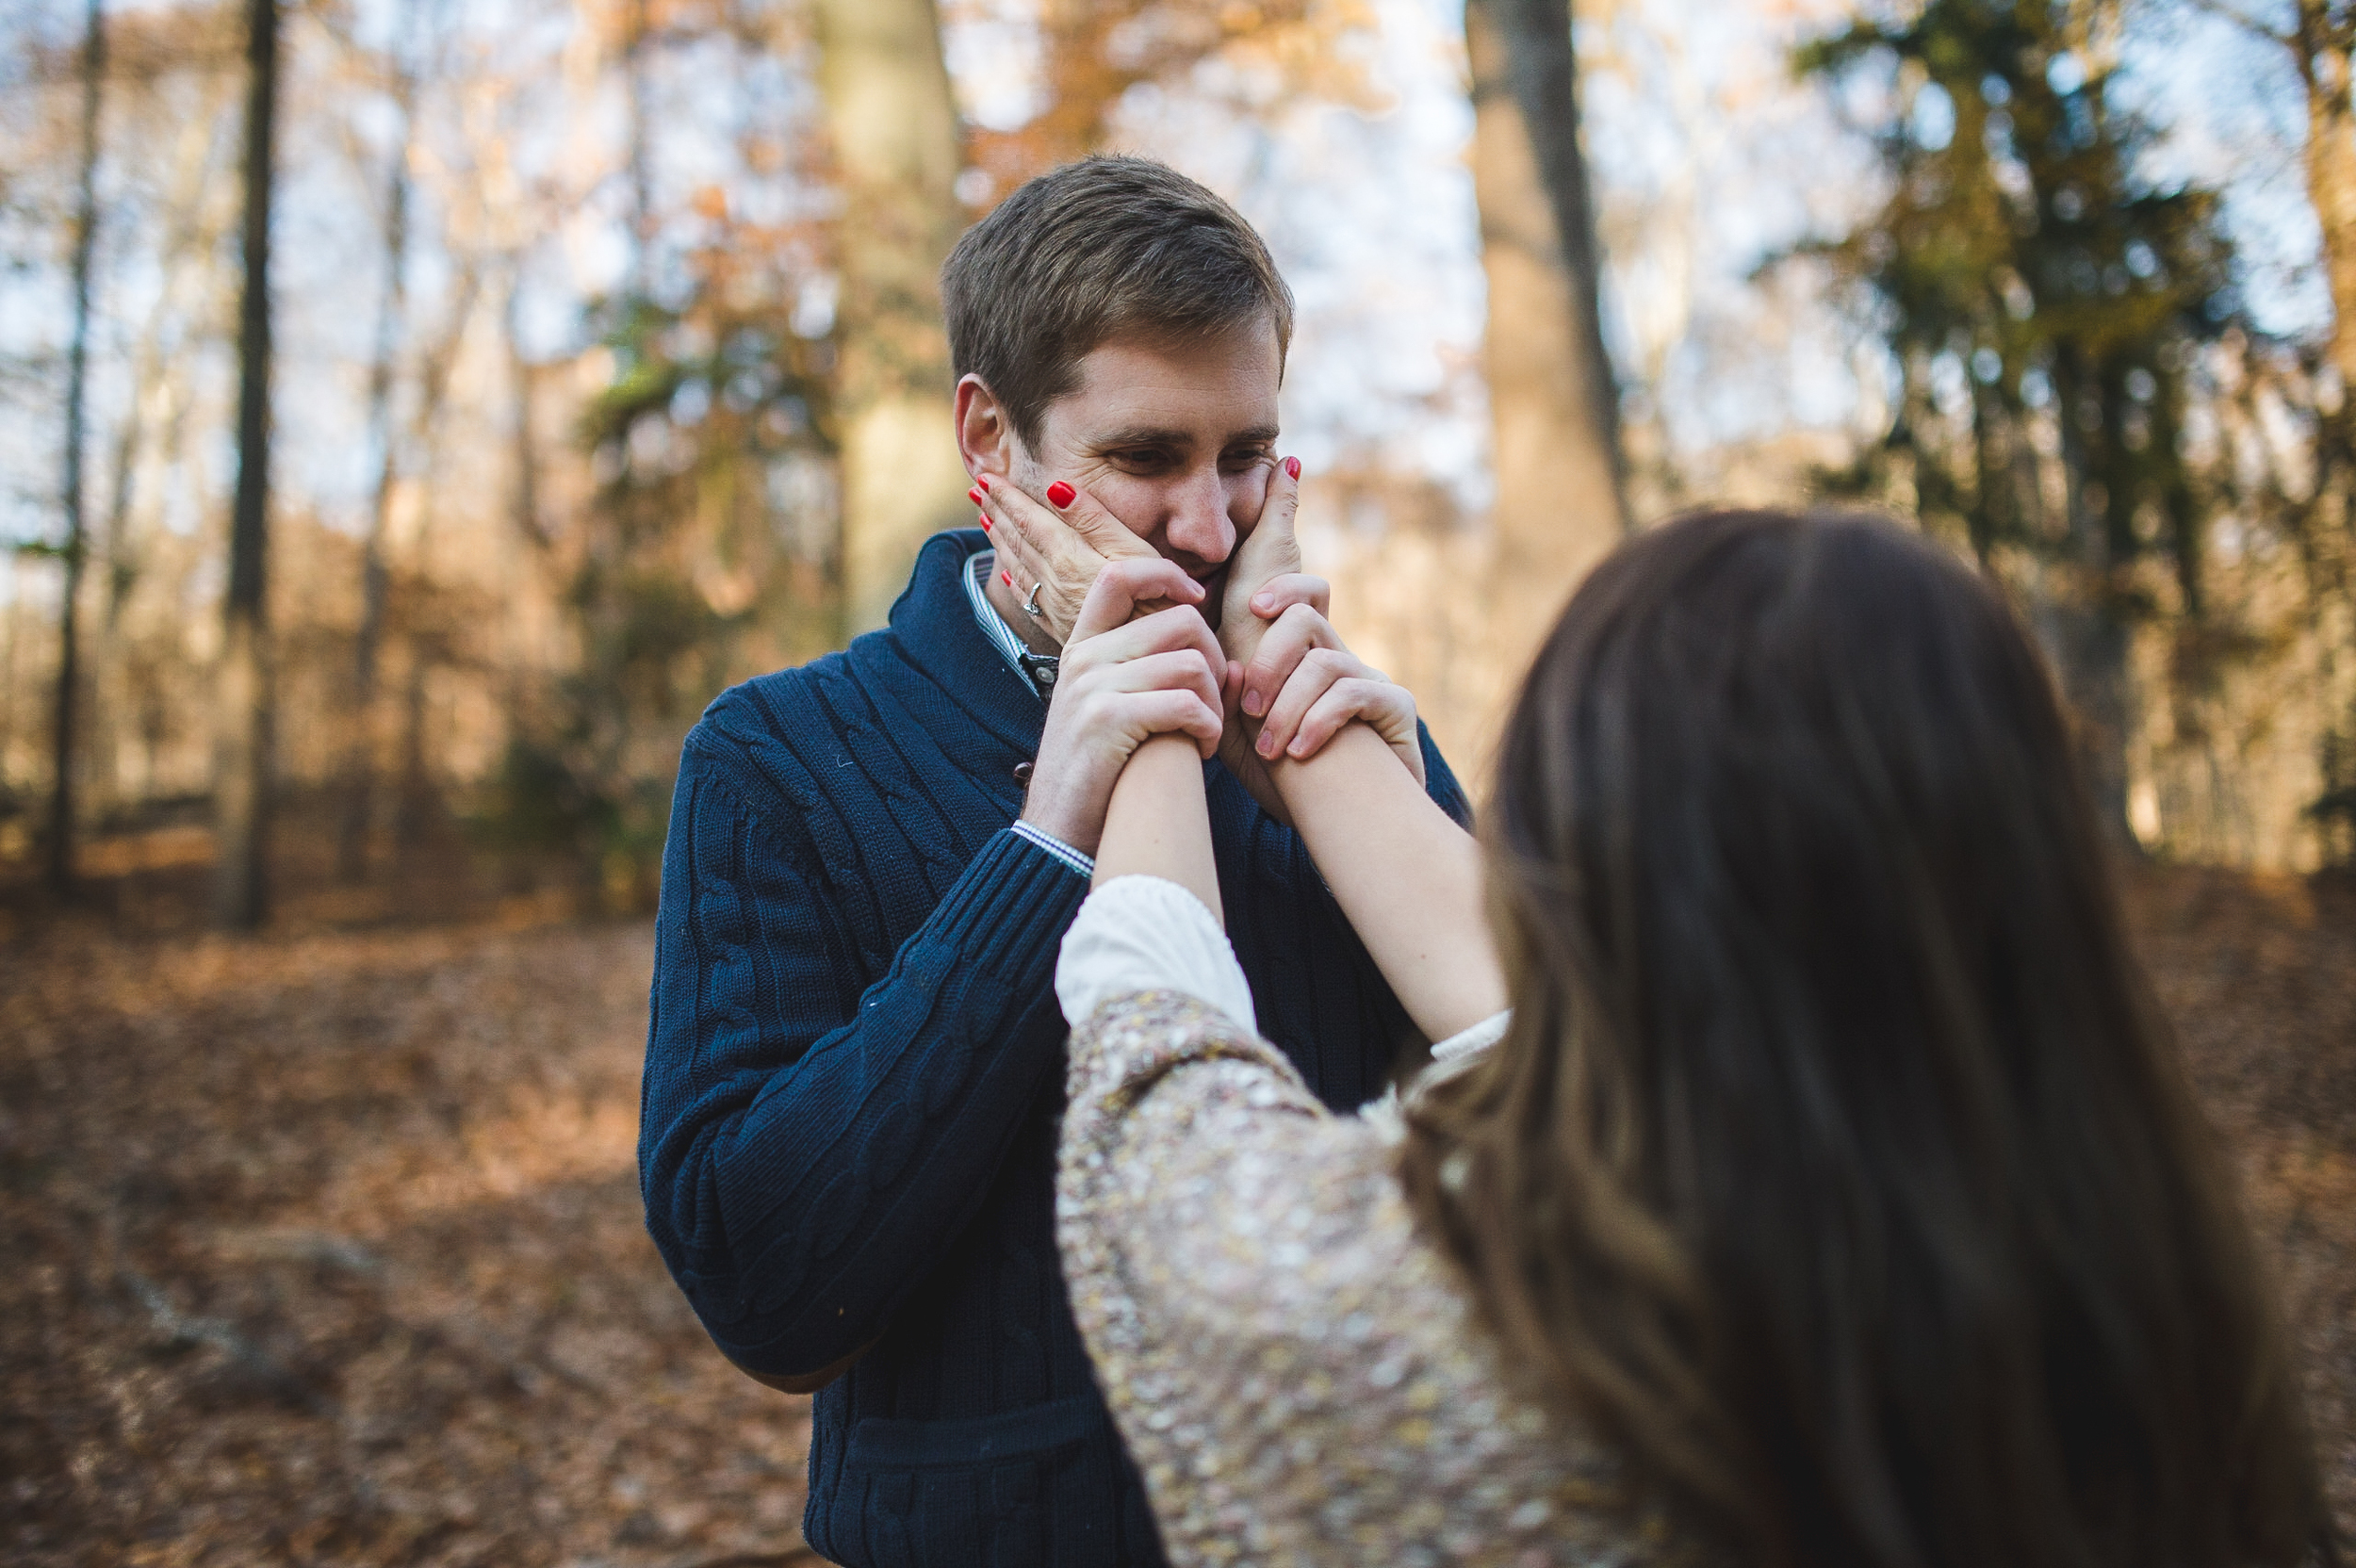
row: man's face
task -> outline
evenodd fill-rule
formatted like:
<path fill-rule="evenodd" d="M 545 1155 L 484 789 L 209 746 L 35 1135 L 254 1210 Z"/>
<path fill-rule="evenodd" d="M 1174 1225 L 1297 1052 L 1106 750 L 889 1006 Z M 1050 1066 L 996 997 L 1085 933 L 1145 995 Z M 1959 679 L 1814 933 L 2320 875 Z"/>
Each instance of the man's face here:
<path fill-rule="evenodd" d="M 1085 489 L 1134 532 L 1204 584 L 1215 606 L 1227 562 L 1260 517 L 1278 433 L 1279 359 L 1273 326 L 1264 319 L 1210 339 L 1171 347 L 1127 336 L 1107 341 L 1082 357 L 1078 387 L 1046 406 L 1036 448 L 1017 454 L 1016 482 L 1035 497 L 1058 479 Z"/>

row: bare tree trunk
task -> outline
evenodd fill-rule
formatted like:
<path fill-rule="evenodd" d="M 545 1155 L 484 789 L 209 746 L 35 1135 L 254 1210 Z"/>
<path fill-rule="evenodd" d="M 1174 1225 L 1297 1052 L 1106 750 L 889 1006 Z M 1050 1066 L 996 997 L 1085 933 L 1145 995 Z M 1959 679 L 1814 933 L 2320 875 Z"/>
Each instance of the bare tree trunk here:
<path fill-rule="evenodd" d="M 626 287 L 633 302 L 645 299 L 651 286 L 650 250 L 654 224 L 650 145 L 650 116 L 646 102 L 646 59 L 648 29 L 647 0 L 633 0 L 622 62 L 629 112 L 628 175 L 630 196 L 631 250 Z"/>
<path fill-rule="evenodd" d="M 1465 24 L 1475 112 L 1474 173 L 1490 302 L 1484 353 L 1493 413 L 1497 492 L 1492 593 L 1504 640 L 1506 668 L 1517 668 L 1576 582 L 1622 538 L 1627 527 L 1616 383 L 1602 335 L 1598 293 L 1600 261 L 1580 137 L 1577 72 L 1568 0 L 1467 0 Z"/>
<path fill-rule="evenodd" d="M 7 792 L 11 782 L 7 766 L 8 759 L 14 754 L 25 683 L 17 679 L 25 609 L 18 586 L 17 556 L 0 554 L 0 570 L 5 570 L 8 593 L 0 598 L 0 616 L 5 616 L 7 630 L 6 644 L 0 645 L 0 792 Z"/>
<path fill-rule="evenodd" d="M 818 0 L 822 85 L 843 196 L 838 384 L 843 474 L 843 551 L 848 631 L 882 626 L 925 535 L 957 521 L 967 486 L 950 421 L 950 363 L 940 306 L 938 273 L 962 224 L 953 188 L 961 161 L 961 140 L 941 46 L 935 0 Z"/>
<path fill-rule="evenodd" d="M 519 335 L 517 314 L 522 289 L 519 257 L 512 264 L 505 304 L 501 314 L 503 346 L 506 352 L 511 407 L 514 480 L 511 515 L 520 534 L 538 551 L 545 551 L 552 542 L 541 516 L 539 465 L 533 426 L 537 368 L 525 357 Z"/>
<path fill-rule="evenodd" d="M 413 870 L 428 808 L 433 803 L 425 727 L 428 716 L 427 683 L 433 665 L 448 660 L 448 639 L 440 627 L 425 625 L 422 607 L 414 605 L 404 612 L 410 660 L 395 814 L 394 879 L 404 899 L 414 879 Z M 433 468 L 438 442 L 438 421 L 447 402 L 450 384 L 480 292 L 483 272 L 470 256 L 462 263 L 448 327 L 420 358 L 417 407 L 407 444 L 424 468 Z M 422 585 L 430 580 L 433 514 L 430 495 L 423 498 L 416 523 L 411 584 Z M 412 600 L 425 596 L 412 591 Z"/>
<path fill-rule="evenodd" d="M 213 909 L 217 924 L 235 930 L 258 929 L 268 914 L 267 865 L 272 798 L 273 690 L 267 604 L 268 484 L 270 435 L 270 382 L 271 354 L 269 273 L 279 18 L 276 0 L 249 0 L 248 91 L 245 147 L 244 274 L 239 330 L 238 471 L 231 529 L 229 579 L 224 600 L 224 636 L 219 679 L 219 744 L 215 795 L 219 839 Z"/>
<path fill-rule="evenodd" d="M 413 90 L 405 63 L 400 67 L 396 91 L 401 121 L 388 177 L 384 233 L 384 273 L 368 391 L 368 419 L 376 464 L 362 566 L 362 612 L 355 638 L 351 740 L 343 766 L 345 797 L 337 833 L 336 866 L 338 879 L 348 885 L 361 882 L 366 873 L 368 826 L 373 808 L 374 745 L 379 662 L 387 595 L 385 540 L 398 467 L 392 407 L 396 361 L 403 319 Z"/>
<path fill-rule="evenodd" d="M 2136 845 L 2129 812 L 2129 743 L 2136 728 L 2136 697 L 2130 657 L 2132 629 L 2126 618 L 2120 538 L 2128 535 L 2124 518 L 2115 515 L 2134 498 L 2106 489 L 2100 507 L 2089 494 L 2090 482 L 2102 477 L 2093 467 L 2080 414 L 2088 404 L 2105 399 L 2101 374 L 2076 349 L 2065 347 L 2056 357 L 2053 374 L 2070 555 L 2056 592 L 2046 591 L 2052 654 L 2072 727 L 2086 785 L 2099 820 L 2119 846 L 2131 852 Z"/>
<path fill-rule="evenodd" d="M 104 809 L 120 810 L 126 801 L 145 799 L 146 792 L 125 788 L 125 732 L 136 730 L 123 638 L 123 620 L 142 564 L 134 532 L 139 462 L 148 447 L 151 424 L 164 430 L 163 450 L 177 451 L 188 393 L 175 383 L 175 364 L 168 362 L 164 335 L 175 291 L 168 286 L 156 291 L 139 333 L 127 380 L 134 391 L 114 434 L 104 537 L 105 613 L 94 661 L 96 757 L 90 757 L 83 783 L 102 782 Z M 172 219 L 157 254 L 157 270 L 167 279 L 189 274 L 192 256 L 211 257 L 221 236 L 207 202 L 213 115 L 209 93 L 205 111 L 192 115 L 181 130 L 172 183 Z"/>
<path fill-rule="evenodd" d="M 2356 22 L 2328 0 L 2301 0 L 2291 42 L 2307 90 L 2307 195 L 2323 231 L 2323 267 L 2332 293 L 2332 335 L 2325 354 L 2340 375 L 2340 410 L 2325 420 L 2318 454 L 2321 482 L 2309 547 L 2309 576 L 2316 601 L 2316 631 L 2321 634 L 2321 694 L 2328 715 L 2323 742 L 2323 799 L 2342 802 L 2342 821 L 2356 827 L 2356 808 L 2344 804 L 2356 797 L 2356 647 L 2349 640 L 2349 627 L 2356 627 L 2356 106 L 2349 105 L 2349 55 L 2356 44 Z"/>
<path fill-rule="evenodd" d="M 128 532 L 138 456 L 145 437 L 145 405 L 155 375 L 144 342 L 134 360 L 133 391 L 114 441 L 105 539 L 105 610 L 94 659 L 94 751 L 89 775 L 98 782 L 101 813 L 118 811 L 123 803 L 123 764 L 124 661 L 122 645 L 123 618 L 138 571 Z"/>
<path fill-rule="evenodd" d="M 409 638 L 410 659 L 406 678 L 403 725 L 395 820 L 394 878 L 401 904 L 410 903 L 417 879 L 419 853 L 424 844 L 427 825 L 437 807 L 428 758 L 429 684 L 434 668 L 448 653 L 438 637 L 415 633 Z"/>
<path fill-rule="evenodd" d="M 2327 354 L 2351 398 L 2356 398 L 2356 105 L 2351 104 L 2350 54 L 2356 29 L 2345 19 L 2335 19 L 2329 0 L 2299 0 L 2291 43 L 2306 90 L 2309 129 L 2305 169 L 2310 199 L 2321 228 L 2327 280 L 2336 317 Z"/>
<path fill-rule="evenodd" d="M 97 222 L 96 182 L 104 51 L 104 23 L 99 0 L 89 0 L 86 15 L 79 183 L 72 268 L 74 311 L 69 363 L 61 498 L 66 526 L 59 628 L 60 645 L 53 735 L 53 780 L 47 873 L 52 893 L 63 900 L 74 891 L 74 791 L 79 670 L 78 604 L 87 552 L 83 461 L 92 265 Z"/>
<path fill-rule="evenodd" d="M 2356 626 L 2356 105 L 2351 105 L 2351 50 L 2356 47 L 2356 20 L 2328 0 L 2299 0 L 2290 45 L 2305 86 L 2309 127 L 2304 168 L 2310 199 L 2321 230 L 2324 268 L 2335 316 L 2325 356 L 2339 377 L 2339 407 L 2320 422 L 2317 497 L 2305 549 L 2320 657 L 2319 694 L 2326 714 L 2322 745 L 2323 802 L 2337 802 L 2342 821 L 2356 827 L 2356 651 L 2348 629 Z M 2329 815 L 2319 818 L 2325 825 L 2327 853 L 2334 847 Z"/>

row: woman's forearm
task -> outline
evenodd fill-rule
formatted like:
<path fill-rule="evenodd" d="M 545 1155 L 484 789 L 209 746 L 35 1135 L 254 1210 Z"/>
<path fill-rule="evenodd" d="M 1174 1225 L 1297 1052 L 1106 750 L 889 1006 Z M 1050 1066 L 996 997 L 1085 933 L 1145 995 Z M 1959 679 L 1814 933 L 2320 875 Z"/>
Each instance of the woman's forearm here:
<path fill-rule="evenodd" d="M 1418 1028 L 1432 1040 L 1446 1038 L 1506 1007 L 1507 990 L 1485 919 L 1480 853 L 1474 840 L 1433 803 L 1379 734 L 1364 723 L 1351 723 L 1308 760 L 1280 760 L 1271 770 L 1275 785 L 1334 897 Z"/>
<path fill-rule="evenodd" d="M 1224 924 L 1208 825 L 1200 752 L 1192 739 L 1181 733 L 1152 736 L 1131 756 L 1114 787 L 1096 857 L 1095 887 L 1127 874 L 1157 876 L 1187 888 Z"/>

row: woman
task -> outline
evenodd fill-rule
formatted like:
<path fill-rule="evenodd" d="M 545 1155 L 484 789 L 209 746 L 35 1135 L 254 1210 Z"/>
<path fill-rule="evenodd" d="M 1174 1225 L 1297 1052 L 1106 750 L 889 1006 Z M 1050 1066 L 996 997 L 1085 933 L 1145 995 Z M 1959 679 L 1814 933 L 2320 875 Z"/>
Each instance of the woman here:
<path fill-rule="evenodd" d="M 1999 597 L 1918 536 L 1855 516 L 1722 512 L 1643 534 L 1592 574 L 1540 652 L 1508 727 L 1482 860 L 1412 804 L 1380 742 L 1346 733 L 1278 781 L 1331 886 L 1427 1034 L 1456 1032 L 1511 999 L 1501 1041 L 1408 1094 L 1402 1125 L 1328 1116 L 1252 1027 L 1249 996 L 1222 950 L 1191 746 L 1156 739 L 1124 774 L 1058 983 L 1073 1029 L 1059 1191 L 1060 1242 L 1076 1315 L 1177 1562 L 1735 1560 L 1796 1565 L 2242 1565 L 2336 1560 L 2290 1361 L 2232 1190 L 2127 946 L 2095 824 L 2043 669 Z M 1482 872 L 1503 979 L 1483 960 Z"/>

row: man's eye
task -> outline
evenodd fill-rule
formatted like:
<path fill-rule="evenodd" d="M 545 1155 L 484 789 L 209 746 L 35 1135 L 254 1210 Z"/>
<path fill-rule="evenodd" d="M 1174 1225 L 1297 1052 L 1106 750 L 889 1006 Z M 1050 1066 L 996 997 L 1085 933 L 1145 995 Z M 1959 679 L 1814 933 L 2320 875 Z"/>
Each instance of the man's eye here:
<path fill-rule="evenodd" d="M 1266 460 L 1269 455 L 1268 449 L 1256 448 L 1231 451 L 1223 455 L 1223 465 L 1230 472 L 1241 472 Z"/>
<path fill-rule="evenodd" d="M 1111 455 L 1114 461 L 1129 466 L 1139 467 L 1159 466 L 1166 461 L 1166 454 L 1154 449 L 1133 449 L 1116 452 Z"/>

